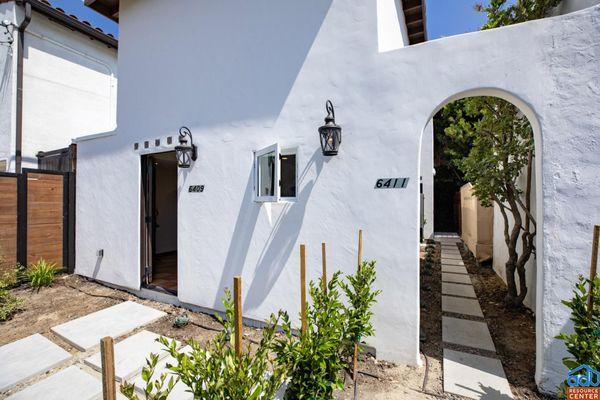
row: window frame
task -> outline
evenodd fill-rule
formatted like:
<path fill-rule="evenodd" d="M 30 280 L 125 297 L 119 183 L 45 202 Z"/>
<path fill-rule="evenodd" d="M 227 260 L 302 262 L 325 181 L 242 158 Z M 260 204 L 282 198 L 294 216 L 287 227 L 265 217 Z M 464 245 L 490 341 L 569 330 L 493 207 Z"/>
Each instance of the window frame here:
<path fill-rule="evenodd" d="M 253 167 L 254 185 L 254 200 L 257 202 L 275 202 L 279 201 L 280 187 L 279 183 L 280 179 L 280 162 L 279 158 L 280 154 L 280 148 L 278 143 L 274 144 L 258 150 L 254 151 Z M 259 182 L 259 166 L 258 159 L 260 157 L 273 152 L 275 153 L 275 157 L 274 196 L 260 196 L 260 191 L 258 186 Z"/>
<path fill-rule="evenodd" d="M 284 202 L 295 202 L 298 197 L 298 153 L 297 148 L 294 147 L 284 148 L 280 150 L 279 160 L 280 178 L 281 182 L 281 156 L 290 155 L 295 155 L 295 175 L 294 177 L 296 190 L 295 191 L 295 196 L 285 197 L 281 196 L 281 184 L 278 185 L 279 194 L 278 192 L 279 200 L 277 201 Z"/>

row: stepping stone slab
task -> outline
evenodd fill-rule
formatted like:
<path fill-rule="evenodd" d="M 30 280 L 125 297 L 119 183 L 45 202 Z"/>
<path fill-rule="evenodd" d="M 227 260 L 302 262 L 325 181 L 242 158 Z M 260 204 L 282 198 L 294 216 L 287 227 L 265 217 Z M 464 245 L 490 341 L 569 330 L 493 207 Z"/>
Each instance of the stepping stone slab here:
<path fill-rule="evenodd" d="M 167 364 L 176 365 L 177 361 L 169 355 L 157 363 L 152 380 L 158 379 L 163 373 L 167 374 L 166 383 L 172 377 L 176 380 L 176 376 L 171 371 L 167 369 Z M 168 397 L 169 400 L 193 400 L 195 396 L 190 392 L 188 392 L 189 388 L 181 382 L 177 382 L 173 388 L 173 389 Z M 140 374 L 133 378 L 133 383 L 137 391 L 141 392 L 142 394 L 146 384 Z M 183 353 L 188 353 L 192 351 L 192 349 L 189 345 L 179 351 Z"/>
<path fill-rule="evenodd" d="M 442 272 L 442 282 L 459 283 L 471 285 L 471 280 L 469 276 L 467 275 L 459 274 L 455 274 Z"/>
<path fill-rule="evenodd" d="M 442 316 L 442 340 L 447 343 L 452 343 L 464 346 L 491 351 L 495 351 L 495 347 L 487 326 L 485 322 L 474 321 Z"/>
<path fill-rule="evenodd" d="M 445 392 L 456 394 L 474 399 L 499 400 L 514 398 L 507 380 L 500 360 L 467 353 L 444 349 L 443 354 L 444 388 Z"/>
<path fill-rule="evenodd" d="M 102 384 L 99 378 L 93 376 L 83 371 L 78 366 L 71 366 L 43 380 L 36 383 L 9 397 L 7 400 L 28 400 L 33 399 L 56 400 L 84 400 L 100 398 L 102 394 Z"/>
<path fill-rule="evenodd" d="M 446 261 L 463 261 L 461 256 L 457 255 L 456 256 L 452 255 L 447 255 L 443 253 L 442 254 L 441 259 L 442 263 Z"/>
<path fill-rule="evenodd" d="M 444 265 L 449 265 L 460 266 L 464 266 L 464 262 L 462 260 L 446 259 L 442 258 L 441 262 L 443 266 Z"/>
<path fill-rule="evenodd" d="M 442 282 L 442 294 L 446 295 L 459 296 L 471 298 L 476 298 L 475 292 L 472 286 L 470 285 L 459 284 Z"/>
<path fill-rule="evenodd" d="M 164 349 L 163 345 L 156 341 L 160 336 L 157 334 L 144 330 L 125 339 L 117 343 L 114 348 L 115 364 L 115 375 L 118 381 L 128 380 L 140 372 L 146 364 L 146 360 L 151 353 L 158 354 L 160 359 L 166 357 L 167 353 Z M 97 353 L 85 359 L 84 363 L 98 371 L 101 371 L 101 359 L 100 352 Z"/>
<path fill-rule="evenodd" d="M 34 334 L 34 335 L 24 338 L 0 347 L 0 392 L 31 378 L 37 375 L 44 373 L 71 358 L 71 354 L 49 340 L 40 334 Z"/>
<path fill-rule="evenodd" d="M 165 313 L 150 307 L 139 304 L 131 301 L 127 301 L 87 315 L 60 325 L 53 327 L 52 331 L 62 338 L 76 347 L 80 350 L 85 351 L 95 346 L 99 345 L 101 338 L 108 336 L 115 338 L 126 334 L 141 326 L 152 322 L 166 315 Z"/>
<path fill-rule="evenodd" d="M 467 275 L 468 273 L 465 267 L 464 266 L 460 266 L 446 265 L 442 264 L 442 272 L 452 273 L 457 274 L 463 274 Z"/>
<path fill-rule="evenodd" d="M 479 317 L 484 318 L 480 305 L 476 299 L 468 299 L 456 297 L 446 296 L 442 296 L 442 311 L 468 315 Z"/>

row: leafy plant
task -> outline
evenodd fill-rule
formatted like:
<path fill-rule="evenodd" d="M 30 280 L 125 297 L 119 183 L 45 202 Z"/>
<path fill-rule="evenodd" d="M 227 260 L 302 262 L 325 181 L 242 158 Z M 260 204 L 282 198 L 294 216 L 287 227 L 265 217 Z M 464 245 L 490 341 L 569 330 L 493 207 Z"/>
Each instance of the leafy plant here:
<path fill-rule="evenodd" d="M 573 299 L 561 302 L 571 309 L 571 315 L 570 319 L 573 323 L 574 332 L 570 334 L 562 333 L 556 337 L 564 341 L 567 350 L 572 355 L 563 359 L 563 363 L 567 368 L 572 369 L 578 367 L 579 365 L 586 364 L 595 369 L 600 371 L 600 277 L 596 277 L 593 282 L 593 295 L 587 288 L 590 284 L 590 280 L 580 276 L 575 288 Z M 591 313 L 588 303 L 590 296 L 593 296 L 593 309 Z"/>
<path fill-rule="evenodd" d="M 343 358 L 344 342 L 346 337 L 347 321 L 343 306 L 340 300 L 340 272 L 336 272 L 327 284 L 328 289 L 324 290 L 322 283 L 310 282 L 310 293 L 312 304 L 307 305 L 307 331 L 300 336 L 299 340 L 288 340 L 290 331 L 286 331 L 288 338 L 278 341 L 275 350 L 280 361 L 291 367 L 291 377 L 285 395 L 286 400 L 333 399 L 334 390 L 343 388 L 341 373 L 345 365 Z"/>
<path fill-rule="evenodd" d="M 347 276 L 347 282 L 341 282 L 340 285 L 348 300 L 349 305 L 343 307 L 348 320 L 346 334 L 346 344 L 360 343 L 366 337 L 374 335 L 374 329 L 371 321 L 373 316 L 372 307 L 381 291 L 372 289 L 376 278 L 375 260 L 368 262 L 363 262 L 360 269 L 353 275 Z M 351 350 L 347 348 L 346 351 Z"/>
<path fill-rule="evenodd" d="M 226 400 L 246 399 L 251 400 L 273 399 L 288 375 L 289 365 L 276 360 L 272 351 L 275 346 L 275 336 L 277 325 L 281 324 L 286 340 L 291 340 L 291 330 L 289 318 L 286 313 L 280 311 L 277 315 L 272 315 L 268 326 L 264 329 L 261 341 L 253 350 L 250 344 L 240 357 L 236 355 L 234 343 L 234 307 L 230 291 L 226 289 L 223 301 L 226 319 L 218 318 L 223 330 L 203 348 L 194 340 L 189 341 L 190 351 L 184 352 L 177 350 L 177 343 L 160 337 L 161 342 L 176 361 L 173 365 L 167 363 L 167 368 L 178 377 L 181 382 L 187 386 L 194 395 L 194 399 L 205 400 L 219 399 Z"/>
<path fill-rule="evenodd" d="M 32 287 L 37 288 L 48 286 L 52 284 L 55 278 L 56 272 L 57 274 L 56 264 L 47 262 L 43 259 L 39 259 L 38 262 L 32 265 L 27 273 L 28 278 Z"/>
<path fill-rule="evenodd" d="M 20 308 L 24 300 L 18 298 L 14 296 L 8 291 L 5 283 L 0 282 L 0 322 L 6 321 L 12 317 Z"/>
<path fill-rule="evenodd" d="M 507 6 L 508 0 L 493 0 L 486 6 L 478 3 L 475 7 L 476 11 L 487 13 L 488 21 L 481 29 L 490 29 L 543 18 L 547 16 L 551 9 L 559 5 L 563 0 L 518 0 L 513 4 Z"/>
<path fill-rule="evenodd" d="M 16 280 L 16 284 L 20 285 L 29 281 L 27 267 L 19 263 L 17 263 L 14 269 L 14 272 Z"/>
<path fill-rule="evenodd" d="M 464 174 L 465 180 L 472 183 L 474 195 L 479 199 L 483 206 L 497 205 L 504 222 L 504 239 L 508 252 L 508 258 L 506 262 L 507 294 L 505 300 L 507 305 L 516 307 L 521 306 L 527 293 L 527 287 L 525 266 L 535 252 L 536 220 L 532 212 L 531 202 L 534 143 L 532 127 L 527 119 L 516 106 L 502 99 L 493 97 L 474 97 L 462 101 L 461 111 L 445 131 L 449 138 L 458 142 L 472 142 L 472 147 L 467 156 L 453 161 Z M 516 181 L 525 173 L 526 183 L 522 186 Z M 517 288 L 517 273 L 519 284 Z"/>
<path fill-rule="evenodd" d="M 159 359 L 158 355 L 151 353 L 149 357 L 146 361 L 146 365 L 142 370 L 142 378 L 145 383 L 144 392 L 144 399 L 149 400 L 166 400 L 174 387 L 178 380 L 171 376 L 167 381 L 168 375 L 167 373 L 162 373 L 158 379 L 153 380 L 153 378 Z M 140 399 L 135 392 L 135 385 L 132 383 L 124 382 L 120 387 L 121 393 L 129 400 L 140 400 Z"/>

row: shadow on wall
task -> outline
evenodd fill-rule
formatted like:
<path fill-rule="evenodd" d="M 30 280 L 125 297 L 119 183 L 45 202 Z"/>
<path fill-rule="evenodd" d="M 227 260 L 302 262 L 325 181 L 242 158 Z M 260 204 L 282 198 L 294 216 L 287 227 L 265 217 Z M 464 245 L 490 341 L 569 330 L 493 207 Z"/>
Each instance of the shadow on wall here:
<path fill-rule="evenodd" d="M 250 310 L 256 308 L 265 300 L 287 263 L 289 258 L 293 251 L 299 235 L 308 201 L 325 162 L 329 161 L 323 156 L 318 148 L 313 154 L 298 179 L 298 188 L 302 188 L 298 195 L 296 202 L 285 204 L 259 257 L 251 284 L 248 290 L 244 308 Z M 219 289 L 229 286 L 234 276 L 242 274 L 245 264 L 257 219 L 263 204 L 253 202 L 253 176 L 251 172 L 235 226 L 220 282 Z M 305 183 L 306 175 L 314 165 L 315 171 L 315 178 Z M 221 296 L 220 291 L 212 306 L 220 309 L 221 303 Z"/>
<path fill-rule="evenodd" d="M 195 129 L 240 121 L 268 118 L 276 119 L 280 113 L 330 8 L 332 0 L 266 0 L 206 1 L 188 0 L 173 7 L 171 2 L 154 2 L 154 7 L 136 7 L 134 2 L 127 14 L 139 13 L 135 20 L 147 19 L 144 26 L 145 41 L 154 46 L 136 46 L 120 58 L 121 77 L 118 124 L 126 129 L 132 122 L 132 114 L 159 115 L 159 120 L 150 119 L 142 130 L 151 135 L 160 135 L 182 121 Z M 163 70 L 169 72 L 165 79 L 156 79 L 156 72 Z M 140 89 L 149 101 L 139 102 Z M 141 64 L 155 66 L 151 68 L 139 69 Z M 182 19 L 181 10 L 186 10 L 187 18 Z M 129 32 L 125 31 L 122 34 L 125 41 Z M 172 77 L 186 77 L 178 80 Z M 173 25 L 174 19 L 180 23 Z"/>

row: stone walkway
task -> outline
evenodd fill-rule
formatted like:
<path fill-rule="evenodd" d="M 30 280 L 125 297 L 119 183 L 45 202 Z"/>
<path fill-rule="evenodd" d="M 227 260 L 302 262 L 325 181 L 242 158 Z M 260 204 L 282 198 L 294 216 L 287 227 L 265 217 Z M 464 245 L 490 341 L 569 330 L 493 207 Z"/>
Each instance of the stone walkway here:
<path fill-rule="evenodd" d="M 463 245 L 459 237 L 452 235 L 444 235 L 435 239 L 441 243 L 442 285 L 442 323 L 444 391 L 450 393 L 476 399 L 512 399 L 513 397 L 501 363 L 496 354 L 495 347 L 478 301 L 467 270 L 464 265 L 458 247 Z M 465 351 L 456 351 L 457 347 Z"/>
<path fill-rule="evenodd" d="M 52 328 L 59 336 L 76 347 L 80 352 L 71 354 L 40 334 L 35 334 L 0 347 L 0 399 L 20 400 L 31 399 L 58 400 L 97 400 L 102 398 L 102 391 L 99 343 L 101 337 L 110 336 L 116 340 L 115 349 L 115 367 L 118 387 L 123 380 L 134 382 L 138 390 L 144 389 L 141 372 L 151 351 L 160 357 L 159 370 L 164 371 L 168 355 L 156 341 L 157 334 L 140 329 L 144 326 L 166 315 L 162 312 L 134 302 L 124 302 Z M 182 384 L 177 384 L 176 389 L 169 395 L 169 400 L 190 400 L 194 397 L 187 392 Z M 122 336 L 139 331 L 124 339 Z M 125 399 L 118 392 L 117 399 Z"/>

